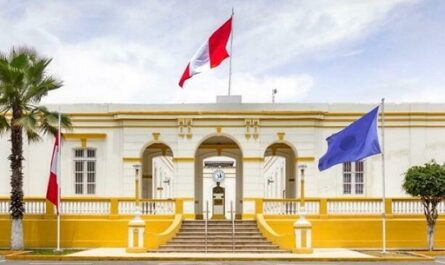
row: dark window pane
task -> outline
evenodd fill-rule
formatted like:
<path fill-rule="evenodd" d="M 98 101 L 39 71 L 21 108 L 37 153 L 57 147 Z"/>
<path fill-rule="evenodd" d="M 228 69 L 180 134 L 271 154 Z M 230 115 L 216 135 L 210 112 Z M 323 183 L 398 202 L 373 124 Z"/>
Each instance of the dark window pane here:
<path fill-rule="evenodd" d="M 351 173 L 345 173 L 343 177 L 343 182 L 346 183 L 350 183 L 351 181 Z"/>
<path fill-rule="evenodd" d="M 90 194 L 95 194 L 95 184 L 88 184 L 87 187 L 87 193 Z"/>
<path fill-rule="evenodd" d="M 363 184 L 356 184 L 355 187 L 356 191 L 355 189 L 356 194 L 363 194 Z"/>
<path fill-rule="evenodd" d="M 344 190 L 344 194 L 351 194 L 351 184 L 344 184 L 343 186 Z"/>
<path fill-rule="evenodd" d="M 96 154 L 95 156 L 96 151 L 95 153 L 96 150 L 92 149 L 88 149 L 87 152 L 87 157 L 90 158 L 95 158 Z"/>

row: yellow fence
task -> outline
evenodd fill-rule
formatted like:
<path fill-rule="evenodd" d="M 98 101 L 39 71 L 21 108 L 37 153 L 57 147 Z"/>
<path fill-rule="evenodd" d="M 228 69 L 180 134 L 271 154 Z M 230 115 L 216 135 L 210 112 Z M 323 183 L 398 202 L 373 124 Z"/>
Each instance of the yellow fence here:
<path fill-rule="evenodd" d="M 387 221 L 387 243 L 389 248 L 426 248 L 426 225 L 422 206 L 419 200 L 414 198 L 387 198 L 384 203 L 379 198 L 307 198 L 305 204 L 308 218 L 313 226 L 313 247 L 379 248 L 382 244 L 382 211 L 384 205 Z M 131 198 L 78 198 L 63 198 L 61 204 L 61 244 L 65 248 L 116 247 L 126 247 L 127 241 L 128 222 L 133 216 L 135 201 Z M 256 218 L 260 230 L 268 239 L 285 249 L 291 249 L 295 247 L 293 225 L 298 217 L 299 201 L 290 199 L 245 198 L 243 202 L 243 218 Z M 152 249 L 166 242 L 178 232 L 183 218 L 193 218 L 193 198 L 179 198 L 167 200 L 141 200 L 141 207 L 146 226 L 145 245 Z M 26 247 L 54 247 L 56 242 L 56 218 L 54 207 L 43 198 L 25 198 L 24 234 Z M 0 247 L 9 247 L 10 234 L 9 198 L 0 198 Z M 439 206 L 440 217 L 437 223 L 436 236 L 436 247 L 445 248 L 445 220 L 442 215 L 445 214 L 445 206 L 442 202 Z"/>
<path fill-rule="evenodd" d="M 387 245 L 391 248 L 426 248 L 426 222 L 423 213 L 423 206 L 418 198 L 390 198 L 383 201 L 378 198 L 309 198 L 305 200 L 306 218 L 313 224 L 313 247 L 379 248 L 382 246 L 382 213 L 385 208 L 387 228 Z M 266 237 L 286 250 L 295 248 L 293 224 L 298 219 L 299 199 L 251 199 L 255 204 L 255 213 L 259 228 Z M 440 216 L 436 226 L 435 246 L 439 248 L 445 248 L 445 205 L 443 201 L 438 207 Z"/>
<path fill-rule="evenodd" d="M 61 198 L 61 245 L 65 248 L 114 247 L 126 247 L 127 241 L 128 222 L 133 217 L 135 202 L 134 198 L 78 198 Z M 146 230 L 145 245 L 151 248 L 156 248 L 174 235 L 180 227 L 183 214 L 183 203 L 189 199 L 179 199 L 147 200 L 143 199 L 140 203 L 143 218 L 146 222 Z M 27 248 L 40 247 L 54 247 L 56 243 L 56 216 L 54 206 L 43 198 L 24 198 L 25 207 L 24 228 L 25 244 Z M 0 198 L 0 247 L 9 247 L 10 234 L 9 198 Z"/>

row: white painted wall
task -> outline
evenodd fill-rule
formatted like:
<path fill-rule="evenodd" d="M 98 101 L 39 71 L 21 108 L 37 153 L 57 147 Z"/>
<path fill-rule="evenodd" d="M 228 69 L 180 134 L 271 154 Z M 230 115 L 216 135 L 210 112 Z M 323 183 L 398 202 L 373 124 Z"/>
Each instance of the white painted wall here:
<path fill-rule="evenodd" d="M 104 121 L 98 122 L 96 128 L 86 121 L 75 121 L 76 128 L 71 133 L 106 133 L 106 139 L 88 141 L 88 146 L 97 149 L 97 196 L 134 196 L 134 174 L 133 163 L 123 163 L 123 157 L 140 157 L 145 146 L 153 141 L 152 133 L 160 133 L 160 141 L 171 147 L 174 157 L 183 158 L 190 158 L 195 156 L 196 149 L 202 141 L 208 137 L 216 134 L 216 128 L 221 127 L 222 135 L 229 136 L 239 144 L 244 157 L 262 157 L 266 148 L 277 140 L 277 132 L 285 133 L 284 140 L 293 146 L 297 151 L 297 157 L 315 157 L 315 162 L 304 162 L 308 167 L 306 171 L 306 195 L 315 197 L 342 196 L 342 179 L 341 164 L 323 172 L 317 170 L 318 158 L 323 155 L 327 147 L 325 138 L 341 129 L 331 126 L 346 126 L 350 122 L 335 122 L 321 116 L 319 121 L 298 121 L 288 120 L 286 115 L 266 116 L 260 123 L 258 139 L 245 137 L 246 130 L 243 118 L 252 118 L 242 114 L 237 115 L 239 120 L 223 115 L 212 116 L 211 121 L 202 118 L 204 113 L 213 111 L 226 112 L 233 111 L 241 113 L 251 111 L 286 111 L 359 112 L 363 113 L 371 109 L 373 105 L 343 104 L 239 104 L 227 106 L 223 104 L 133 105 L 88 104 L 84 105 L 62 105 L 62 111 L 71 113 L 88 112 L 115 113 Z M 433 159 L 441 163 L 445 161 L 445 124 L 441 120 L 445 117 L 434 115 L 434 119 L 420 116 L 416 116 L 419 121 L 415 120 L 407 122 L 388 121 L 392 128 L 386 128 L 386 174 L 387 196 L 406 196 L 401 188 L 403 173 L 409 166 L 421 164 Z M 45 141 L 24 146 L 24 191 L 26 196 L 45 196 L 50 159 L 53 143 L 53 137 L 43 137 Z M 264 162 L 246 159 L 243 163 L 243 197 L 265 197 Z M 178 197 L 194 197 L 194 162 L 187 160 L 174 161 L 175 184 L 171 193 Z M 193 119 L 192 138 L 178 137 L 177 119 L 184 115 L 159 116 L 155 114 L 137 116 L 135 122 L 132 115 L 119 113 L 127 111 L 202 111 L 202 113 L 189 115 Z M 66 196 L 74 196 L 73 148 L 81 146 L 79 140 L 64 141 L 62 168 L 62 193 Z M 381 163 L 379 155 L 365 160 L 365 196 L 374 197 L 381 195 Z M 7 133 L 0 136 L 0 196 L 8 196 L 10 191 L 9 182 L 10 174 L 8 157 L 10 149 Z M 402 113 L 419 112 L 445 112 L 445 104 L 389 104 L 386 108 L 388 112 Z M 49 106 L 55 110 L 59 106 Z"/>

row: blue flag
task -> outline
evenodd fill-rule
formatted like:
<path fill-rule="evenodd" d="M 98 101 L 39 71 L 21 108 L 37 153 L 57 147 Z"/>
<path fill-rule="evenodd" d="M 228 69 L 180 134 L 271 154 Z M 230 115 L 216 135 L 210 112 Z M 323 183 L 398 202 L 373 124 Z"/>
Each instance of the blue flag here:
<path fill-rule="evenodd" d="M 327 169 L 337 164 L 347 162 L 358 161 L 370 156 L 381 153 L 378 137 L 377 128 L 378 106 L 371 111 L 345 128 L 341 131 L 326 138 L 328 145 L 328 149 L 324 156 L 320 158 L 318 167 L 320 171 Z"/>

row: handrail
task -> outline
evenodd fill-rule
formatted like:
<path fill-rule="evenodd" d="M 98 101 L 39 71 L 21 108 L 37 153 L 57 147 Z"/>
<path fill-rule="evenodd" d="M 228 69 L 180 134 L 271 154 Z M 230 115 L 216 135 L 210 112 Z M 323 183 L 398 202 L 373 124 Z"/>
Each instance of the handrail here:
<path fill-rule="evenodd" d="M 208 218 L 209 212 L 208 201 L 206 201 L 206 208 L 205 225 L 205 253 L 209 252 L 208 251 Z"/>
<path fill-rule="evenodd" d="M 234 254 L 235 250 L 235 221 L 233 207 L 233 201 L 231 201 L 230 204 L 231 219 L 232 223 L 232 251 Z"/>

